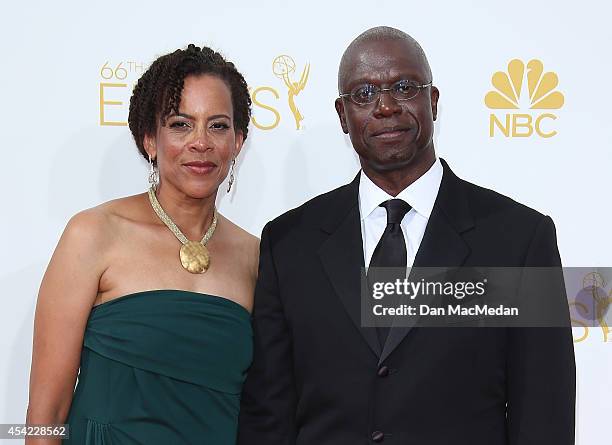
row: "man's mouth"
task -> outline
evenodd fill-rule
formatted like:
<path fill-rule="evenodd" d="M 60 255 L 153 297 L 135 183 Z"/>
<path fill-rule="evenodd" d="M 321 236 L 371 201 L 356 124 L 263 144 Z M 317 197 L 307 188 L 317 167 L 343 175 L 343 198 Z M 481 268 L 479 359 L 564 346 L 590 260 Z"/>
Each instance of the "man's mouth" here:
<path fill-rule="evenodd" d="M 375 131 L 371 133 L 371 137 L 374 137 L 378 139 L 393 139 L 403 137 L 407 133 L 412 130 L 410 127 L 404 126 L 393 126 L 391 127 L 385 127 Z"/>

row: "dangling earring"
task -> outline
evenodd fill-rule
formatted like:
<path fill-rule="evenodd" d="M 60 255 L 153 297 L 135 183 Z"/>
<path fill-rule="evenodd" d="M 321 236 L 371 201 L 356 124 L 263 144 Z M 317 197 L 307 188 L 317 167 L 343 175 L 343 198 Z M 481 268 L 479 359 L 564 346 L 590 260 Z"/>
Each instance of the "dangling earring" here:
<path fill-rule="evenodd" d="M 230 170 L 230 177 L 229 179 L 227 192 L 229 193 L 234 182 L 235 178 L 234 176 L 235 166 L 236 159 L 234 158 L 232 161 L 231 167 Z"/>
<path fill-rule="evenodd" d="M 153 160 L 150 154 L 149 155 L 149 166 L 150 164 L 149 172 L 148 181 L 151 187 L 155 189 L 157 188 L 159 181 L 159 172 L 156 166 L 154 165 Z"/>

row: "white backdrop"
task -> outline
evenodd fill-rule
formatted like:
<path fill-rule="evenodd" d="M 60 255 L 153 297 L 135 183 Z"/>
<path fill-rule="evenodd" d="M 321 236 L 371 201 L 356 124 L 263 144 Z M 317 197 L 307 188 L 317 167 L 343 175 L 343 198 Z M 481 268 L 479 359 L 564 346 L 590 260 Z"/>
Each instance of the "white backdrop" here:
<path fill-rule="evenodd" d="M 486 0 L 423 2 L 396 1 L 306 2 L 197 1 L 167 2 L 42 2 L 33 0 L 1 6 L 0 47 L 3 58 L 0 71 L 2 171 L 0 179 L 2 194 L 0 292 L 0 423 L 23 422 L 26 410 L 34 307 L 40 279 L 63 228 L 72 214 L 113 198 L 143 192 L 146 188 L 147 163 L 138 155 L 127 126 L 108 124 L 126 122 L 130 89 L 142 71 L 155 57 L 193 42 L 220 50 L 241 69 L 252 89 L 255 124 L 239 159 L 236 187 L 229 196 L 219 196 L 220 211 L 256 236 L 266 221 L 320 193 L 350 181 L 359 168 L 348 139 L 341 131 L 334 108 L 337 66 L 343 50 L 356 35 L 374 25 L 390 25 L 404 30 L 420 41 L 428 56 L 441 94 L 436 139 L 437 155 L 444 157 L 459 176 L 502 193 L 554 217 L 562 258 L 566 266 L 612 266 L 610 175 L 612 139 L 607 113 L 612 99 L 610 84 L 611 7 L 603 0 L 572 2 L 515 0 L 511 3 Z M 609 442 L 608 397 L 612 395 L 612 335 L 594 327 L 575 330 L 578 374 L 577 444 L 592 445 Z M 530 109 L 528 79 L 523 82 L 517 109 L 489 109 L 484 100 L 496 71 L 505 72 L 514 58 L 532 67 L 541 61 L 544 72 L 556 73 L 559 85 L 552 89 L 563 94 L 563 106 L 552 109 Z M 284 80 L 273 72 L 273 60 L 280 55 L 290 56 L 296 66 L 287 79 L 297 83 L 305 66 L 310 64 L 310 75 L 294 102 L 304 119 L 297 130 Z M 502 124 L 516 122 L 514 129 L 490 128 L 491 114 Z M 551 74 L 538 81 L 542 86 L 555 77 Z"/>

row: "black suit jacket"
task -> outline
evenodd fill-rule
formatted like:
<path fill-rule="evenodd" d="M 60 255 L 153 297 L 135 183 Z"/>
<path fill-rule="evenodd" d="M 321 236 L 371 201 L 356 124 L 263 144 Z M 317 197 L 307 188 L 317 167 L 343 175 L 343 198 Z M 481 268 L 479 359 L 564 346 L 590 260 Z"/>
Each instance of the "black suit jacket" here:
<path fill-rule="evenodd" d="M 254 360 L 245 384 L 241 404 L 238 444 L 243 445 L 350 445 L 375 443 L 429 445 L 573 445 L 574 441 L 575 369 L 571 330 L 567 328 L 393 328 L 382 350 L 374 329 L 360 327 L 360 270 L 364 266 L 358 198 L 359 174 L 352 183 L 318 197 L 268 223 L 262 232 L 260 264 L 253 316 L 254 330 Z M 457 178 L 443 160 L 444 171 L 441 186 L 415 261 L 415 266 L 561 266 L 552 219 L 501 195 Z"/>

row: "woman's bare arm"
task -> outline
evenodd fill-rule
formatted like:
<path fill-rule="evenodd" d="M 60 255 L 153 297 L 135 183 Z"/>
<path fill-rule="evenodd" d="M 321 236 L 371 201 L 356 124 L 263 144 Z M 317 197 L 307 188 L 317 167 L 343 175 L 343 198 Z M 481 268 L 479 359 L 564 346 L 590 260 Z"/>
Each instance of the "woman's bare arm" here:
<path fill-rule="evenodd" d="M 92 209 L 77 214 L 69 222 L 55 250 L 41 284 L 35 313 L 32 364 L 30 378 L 29 401 L 26 423 L 34 424 L 64 423 L 69 411 L 79 366 L 84 331 L 90 311 L 98 293 L 99 281 L 105 267 L 104 252 L 110 238 L 106 235 L 109 230 L 105 215 L 100 210 Z M 25 444 L 57 444 L 60 440 L 38 439 L 28 439 Z"/>

